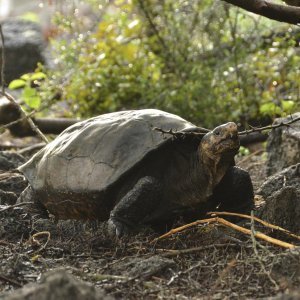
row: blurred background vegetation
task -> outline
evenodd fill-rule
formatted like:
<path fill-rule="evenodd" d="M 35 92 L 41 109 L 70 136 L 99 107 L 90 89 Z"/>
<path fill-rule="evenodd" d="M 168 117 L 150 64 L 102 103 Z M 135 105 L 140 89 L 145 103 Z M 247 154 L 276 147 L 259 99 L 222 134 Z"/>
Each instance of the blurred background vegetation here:
<path fill-rule="evenodd" d="M 117 0 L 113 1 L 87 0 L 82 8 L 77 1 L 65 1 L 57 6 L 52 22 L 52 29 L 50 40 L 53 62 L 51 67 L 38 66 L 36 78 L 41 79 L 33 92 L 30 85 L 31 77 L 23 78 L 28 93 L 23 93 L 23 98 L 31 107 L 52 107 L 69 116 L 89 117 L 112 111 L 138 108 L 157 108 L 177 114 L 201 126 L 210 127 L 228 120 L 237 121 L 244 125 L 262 123 L 276 116 L 288 114 L 299 109 L 300 89 L 300 52 L 299 48 L 300 32 L 299 27 L 266 19 L 229 5 L 221 1 L 203 0 L 186 1 L 182 0 L 135 0 L 129 1 Z M 63 111 L 60 107 L 68 108 Z"/>

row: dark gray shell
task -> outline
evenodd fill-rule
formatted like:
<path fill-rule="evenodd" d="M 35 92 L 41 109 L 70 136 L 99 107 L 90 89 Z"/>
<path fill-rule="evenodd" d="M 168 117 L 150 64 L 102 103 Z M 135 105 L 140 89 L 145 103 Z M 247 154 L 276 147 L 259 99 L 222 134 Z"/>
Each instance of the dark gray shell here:
<path fill-rule="evenodd" d="M 112 184 L 144 158 L 150 152 L 158 148 L 169 139 L 170 135 L 163 136 L 160 132 L 153 130 L 153 126 L 167 130 L 171 129 L 180 130 L 192 128 L 193 124 L 175 115 L 152 109 L 144 109 L 146 110 L 126 111 L 106 114 L 75 124 L 64 131 L 53 141 L 47 145 L 19 169 L 26 177 L 34 190 L 42 190 L 48 187 L 55 190 L 80 192 L 87 191 L 102 191 Z"/>

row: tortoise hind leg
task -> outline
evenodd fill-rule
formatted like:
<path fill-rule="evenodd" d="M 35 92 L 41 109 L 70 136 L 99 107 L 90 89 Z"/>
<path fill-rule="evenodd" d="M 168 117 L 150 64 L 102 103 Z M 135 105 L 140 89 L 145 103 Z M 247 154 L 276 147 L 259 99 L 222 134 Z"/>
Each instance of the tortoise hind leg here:
<path fill-rule="evenodd" d="M 33 190 L 29 184 L 26 189 L 21 193 L 17 201 L 19 203 L 27 203 L 24 207 L 25 211 L 27 211 L 30 215 L 34 215 L 41 218 L 49 218 L 49 214 L 47 209 L 46 208 L 37 198 L 36 194 Z"/>
<path fill-rule="evenodd" d="M 142 222 L 148 218 L 153 212 L 160 202 L 161 198 L 162 190 L 158 180 L 153 177 L 147 176 L 138 180 L 134 187 L 122 198 L 112 211 L 108 223 L 108 229 L 110 235 L 119 237 L 127 233 L 132 229 L 136 229 L 138 225 L 144 224 Z"/>
<path fill-rule="evenodd" d="M 235 213 L 249 214 L 254 207 L 254 195 L 252 183 L 250 177 L 248 173 L 242 169 L 237 167 L 231 167 L 227 172 L 221 181 L 215 189 L 211 200 L 214 204 L 218 205 L 218 211 L 237 212 Z"/>

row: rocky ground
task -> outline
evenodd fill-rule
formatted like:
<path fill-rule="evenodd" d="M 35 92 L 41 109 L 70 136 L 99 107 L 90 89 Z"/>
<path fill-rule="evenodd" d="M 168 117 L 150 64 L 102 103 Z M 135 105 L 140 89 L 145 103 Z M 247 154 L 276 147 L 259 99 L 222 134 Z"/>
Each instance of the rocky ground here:
<path fill-rule="evenodd" d="M 300 299 L 300 252 L 299 248 L 287 249 L 254 237 L 255 232 L 259 231 L 287 243 L 300 246 L 300 240 L 273 229 L 267 228 L 257 223 L 243 222 L 243 227 L 250 229 L 252 234 L 248 235 L 220 225 L 208 223 L 192 227 L 186 230 L 155 242 L 158 234 L 150 231 L 120 240 L 113 240 L 106 235 L 105 224 L 85 223 L 66 221 L 43 220 L 27 214 L 21 206 L 14 207 L 15 196 L 6 192 L 14 191 L 17 195 L 26 184 L 19 174 L 13 181 L 3 166 L 11 164 L 8 168 L 12 169 L 24 160 L 18 155 L 8 159 L 1 153 L 0 166 L 3 171 L 0 177 L 1 200 L 0 213 L 0 299 L 160 299 L 250 299 L 276 297 L 271 299 Z M 249 155 L 238 158 L 238 164 L 249 171 L 257 193 L 266 178 L 266 155 L 261 145 L 257 145 Z M 266 185 L 269 192 L 283 177 L 287 181 L 283 187 L 295 188 L 299 178 L 289 186 L 290 179 L 289 174 L 300 173 L 300 167 L 283 174 Z M 256 196 L 258 214 L 271 222 L 274 215 L 263 210 L 263 198 Z M 299 230 L 297 223 L 284 221 L 280 226 L 287 225 L 289 229 Z M 13 140 L 11 143 L 21 148 L 20 141 Z M 272 208 L 276 207 L 276 196 L 272 196 L 273 202 Z M 294 191 L 284 192 L 292 199 Z M 265 191 L 264 200 L 272 194 Z M 294 212 L 300 206 L 294 203 Z M 286 205 L 281 203 L 280 213 Z M 281 214 L 283 220 L 287 219 L 286 214 Z"/>

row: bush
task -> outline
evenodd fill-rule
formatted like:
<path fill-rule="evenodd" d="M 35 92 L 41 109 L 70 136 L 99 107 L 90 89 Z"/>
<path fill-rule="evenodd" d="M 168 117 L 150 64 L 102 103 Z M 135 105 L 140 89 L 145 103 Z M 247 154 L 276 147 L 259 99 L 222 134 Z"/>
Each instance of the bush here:
<path fill-rule="evenodd" d="M 254 17 L 243 11 L 214 1 L 153 0 L 119 1 L 112 5 L 102 5 L 100 1 L 92 1 L 97 8 L 98 21 L 90 31 L 74 16 L 57 15 L 56 24 L 63 34 L 63 38 L 53 40 L 55 63 L 55 69 L 46 71 L 48 77 L 39 88 L 40 96 L 51 104 L 62 99 L 68 102 L 72 113 L 85 117 L 123 109 L 142 108 L 160 108 L 180 115 L 202 126 L 210 127 L 229 119 L 246 123 L 253 119 L 289 113 L 299 108 L 299 58 L 295 44 L 300 32 L 297 28 L 265 19 Z"/>

